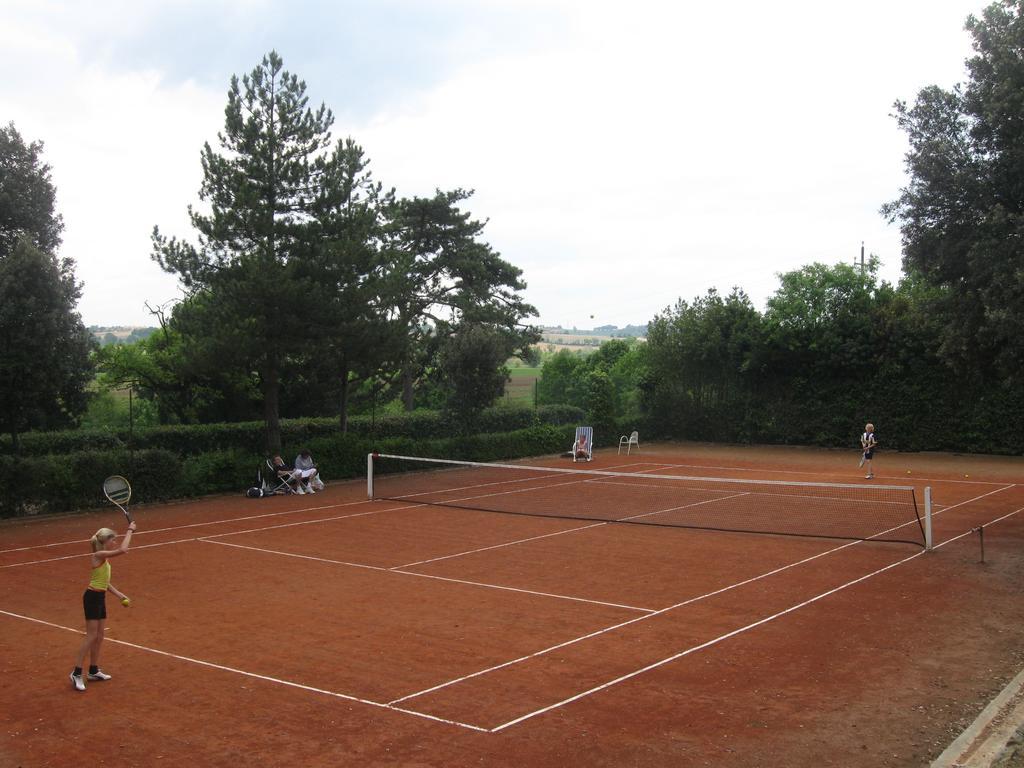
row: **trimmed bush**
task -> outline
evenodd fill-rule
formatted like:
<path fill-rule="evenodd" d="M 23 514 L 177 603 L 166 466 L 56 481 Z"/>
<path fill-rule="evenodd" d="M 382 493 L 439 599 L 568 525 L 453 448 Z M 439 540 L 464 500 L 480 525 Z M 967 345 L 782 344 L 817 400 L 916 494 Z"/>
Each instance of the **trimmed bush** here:
<path fill-rule="evenodd" d="M 230 491 L 254 485 L 257 471 L 262 460 L 259 455 L 238 450 L 212 452 L 186 458 L 182 463 L 182 487 L 179 495 L 189 495 Z"/>
<path fill-rule="evenodd" d="M 126 450 L 86 452 L 82 451 L 61 455 L 18 457 L 0 456 L 0 472 L 4 478 L 0 491 L 0 516 L 61 512 L 98 506 L 107 503 L 102 491 L 103 478 L 116 474 L 126 474 L 132 482 L 133 499 L 163 500 L 182 496 L 182 462 L 174 453 L 160 450 L 135 451 L 134 459 Z"/>
<path fill-rule="evenodd" d="M 202 425 L 175 425 L 136 429 L 131 437 L 134 450 L 156 449 L 169 451 L 183 458 L 221 452 L 261 453 L 264 442 L 264 422 L 240 422 Z M 128 450 L 129 446 L 128 430 L 95 429 L 28 433 L 19 436 L 21 457 L 83 452 Z M 357 416 L 350 418 L 348 435 L 375 439 L 405 437 L 415 440 L 447 438 L 453 435 L 450 425 L 437 411 L 415 411 L 410 413 L 384 415 L 376 418 Z M 517 431 L 539 424 L 559 426 L 584 423 L 583 410 L 572 406 L 550 405 L 537 408 L 500 406 L 485 410 L 480 419 L 479 432 L 487 434 Z M 332 418 L 284 419 L 281 424 L 282 441 L 290 458 L 302 447 L 322 438 L 343 437 L 337 420 Z M 9 436 L 0 436 L 0 455 L 11 454 L 13 449 Z"/>
<path fill-rule="evenodd" d="M 95 429 L 66 430 L 49 432 L 30 432 L 19 435 L 19 453 L 23 456 L 48 454 L 53 453 L 62 454 L 86 450 L 114 450 L 127 447 L 127 429 L 122 436 L 121 431 L 103 428 Z M 13 450 L 11 437 L 3 434 L 0 438 L 0 454 L 11 454 Z"/>
<path fill-rule="evenodd" d="M 102 493 L 102 479 L 113 474 L 126 474 L 133 487 L 133 500 L 148 502 L 223 492 L 242 492 L 251 485 L 265 458 L 252 452 L 234 449 L 217 451 L 182 458 L 170 450 L 158 449 L 136 450 L 133 457 L 124 449 L 22 457 L 0 456 L 0 517 L 61 512 L 98 507 L 108 503 Z M 327 481 L 365 476 L 367 454 L 374 450 L 386 453 L 482 461 L 495 461 L 561 452 L 572 442 L 572 428 L 549 425 L 536 425 L 510 432 L 451 438 L 429 438 L 417 440 L 407 437 L 374 438 L 337 433 L 315 438 L 304 432 L 302 441 L 286 446 L 285 455 L 292 456 L 303 447 L 309 447 Z"/>

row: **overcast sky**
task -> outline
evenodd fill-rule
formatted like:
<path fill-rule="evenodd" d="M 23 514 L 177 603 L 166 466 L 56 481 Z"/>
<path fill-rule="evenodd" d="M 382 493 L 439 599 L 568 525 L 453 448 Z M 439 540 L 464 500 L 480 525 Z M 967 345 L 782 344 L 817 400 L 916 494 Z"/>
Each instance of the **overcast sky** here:
<path fill-rule="evenodd" d="M 777 274 L 814 262 L 854 261 L 862 246 L 881 257 L 884 278 L 898 281 L 901 269 L 900 232 L 877 212 L 904 184 L 905 141 L 891 115 L 894 100 L 911 100 L 926 85 L 950 86 L 965 79 L 963 62 L 972 52 L 964 21 L 987 5 L 979 0 L 861 0 L 857 4 L 803 0 L 704 2 L 637 0 L 293 0 L 287 3 L 255 0 L 0 0 L 0 122 L 13 121 L 26 141 L 43 140 L 65 226 L 62 254 L 74 258 L 84 289 L 79 308 L 86 325 L 153 325 L 144 303 L 158 305 L 181 296 L 175 280 L 150 260 L 150 230 L 191 238 L 185 207 L 197 200 L 202 142 L 217 143 L 230 76 L 250 72 L 271 48 L 307 83 L 311 104 L 325 103 L 335 114 L 334 136 L 351 136 L 365 148 L 375 178 L 405 197 L 458 187 L 476 190 L 466 208 L 488 222 L 484 239 L 521 270 L 542 324 L 585 327 L 644 323 L 678 299 L 741 286 L 760 309 L 778 286 Z"/>

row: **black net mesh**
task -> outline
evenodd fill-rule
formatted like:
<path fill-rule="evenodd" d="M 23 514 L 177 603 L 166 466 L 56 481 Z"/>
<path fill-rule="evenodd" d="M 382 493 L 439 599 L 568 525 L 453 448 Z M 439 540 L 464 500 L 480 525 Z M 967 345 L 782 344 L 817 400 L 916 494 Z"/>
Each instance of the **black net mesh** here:
<path fill-rule="evenodd" d="M 782 535 L 926 544 L 913 487 L 742 480 L 464 462 L 382 455 L 373 457 L 371 479 L 372 498 L 513 514 L 620 523 Z"/>

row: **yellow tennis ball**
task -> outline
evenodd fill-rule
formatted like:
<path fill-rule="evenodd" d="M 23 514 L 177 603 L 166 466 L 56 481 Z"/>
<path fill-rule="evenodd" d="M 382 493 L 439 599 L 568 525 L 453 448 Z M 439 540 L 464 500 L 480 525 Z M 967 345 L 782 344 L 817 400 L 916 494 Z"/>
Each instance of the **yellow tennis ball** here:
<path fill-rule="evenodd" d="M 964 476 L 965 478 L 969 478 L 969 474 L 965 474 Z"/>
<path fill-rule="evenodd" d="M 130 607 L 131 603 L 130 599 L 129 598 L 125 598 L 121 600 L 121 604 L 125 607 Z"/>
<path fill-rule="evenodd" d="M 908 469 L 907 472 L 907 474 L 911 474 L 911 470 Z"/>

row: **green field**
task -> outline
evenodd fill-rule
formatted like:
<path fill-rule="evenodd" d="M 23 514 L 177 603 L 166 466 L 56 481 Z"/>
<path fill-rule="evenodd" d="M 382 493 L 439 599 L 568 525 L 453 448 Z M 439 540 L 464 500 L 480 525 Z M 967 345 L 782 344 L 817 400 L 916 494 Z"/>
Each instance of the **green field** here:
<path fill-rule="evenodd" d="M 514 367 L 509 369 L 510 379 L 506 384 L 505 393 L 505 400 L 508 401 L 532 405 L 534 401 L 534 389 L 536 380 L 540 377 L 540 367 Z"/>

